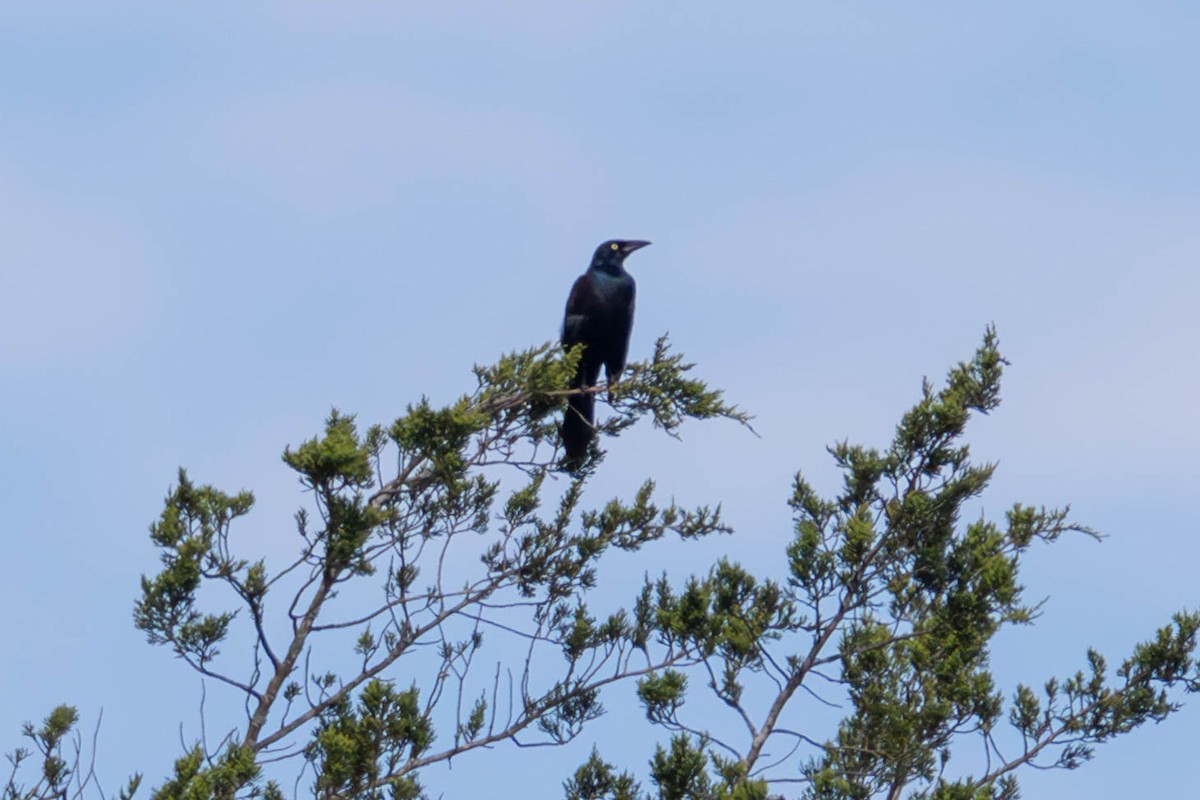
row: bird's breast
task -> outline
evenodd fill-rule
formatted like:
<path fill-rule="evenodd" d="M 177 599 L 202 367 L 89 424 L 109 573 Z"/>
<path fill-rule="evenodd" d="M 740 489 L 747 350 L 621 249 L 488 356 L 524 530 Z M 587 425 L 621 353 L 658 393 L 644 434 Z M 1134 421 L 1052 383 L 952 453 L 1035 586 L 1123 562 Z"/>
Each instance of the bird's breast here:
<path fill-rule="evenodd" d="M 597 270 L 594 275 L 595 285 L 598 291 L 608 298 L 629 292 L 634 286 L 633 278 L 627 273 L 619 273 L 615 274 Z"/>

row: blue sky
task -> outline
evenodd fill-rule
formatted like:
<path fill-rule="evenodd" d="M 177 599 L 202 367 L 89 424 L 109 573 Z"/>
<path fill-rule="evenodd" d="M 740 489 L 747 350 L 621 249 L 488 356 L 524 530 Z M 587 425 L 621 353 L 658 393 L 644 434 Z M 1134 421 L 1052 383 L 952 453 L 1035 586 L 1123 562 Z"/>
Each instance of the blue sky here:
<path fill-rule="evenodd" d="M 597 242 L 616 235 L 656 242 L 629 262 L 640 284 L 634 358 L 663 332 L 756 419 L 758 439 L 731 425 L 691 426 L 680 443 L 639 429 L 612 447 L 592 498 L 630 490 L 649 472 L 682 503 L 723 502 L 737 537 L 679 552 L 663 549 L 630 566 L 631 581 L 671 560 L 700 569 L 726 551 L 757 567 L 775 563 L 790 530 L 784 499 L 796 468 L 830 491 L 838 482 L 822 447 L 841 438 L 881 445 L 921 384 L 969 354 L 992 321 L 1011 360 L 1001 410 L 972 428 L 973 451 L 1001 465 L 981 510 L 997 516 L 1013 502 L 1065 504 L 1109 539 L 1069 541 L 1031 555 L 1025 575 L 1030 597 L 1050 597 L 1039 626 L 1006 634 L 995 660 L 1007 685 L 1074 671 L 1092 644 L 1117 661 L 1179 607 L 1197 606 L 1196 479 L 1200 465 L 1200 319 L 1194 309 L 1200 290 L 1199 9 L 1184 2 L 966 4 L 625 2 L 559 3 L 213 3 L 203 4 L 9 2 L 0 16 L 0 242 L 0 525 L 10 568 L 0 587 L 7 646 L 0 650 L 0 743 L 16 744 L 17 725 L 67 700 L 91 722 L 104 707 L 100 767 L 107 786 L 140 769 L 156 784 L 178 752 L 179 721 L 193 721 L 200 687 L 183 665 L 144 645 L 129 616 L 138 576 L 156 566 L 145 532 L 180 464 L 200 480 L 258 493 L 247 545 L 286 555 L 298 492 L 278 453 L 315 432 L 332 404 L 372 422 L 392 419 L 423 393 L 446 400 L 470 386 L 469 365 L 555 336 L 567 290 Z M 1196 703 L 1175 718 L 1106 747 L 1078 773 L 1027 775 L 1026 798 L 1172 795 L 1195 782 Z M 608 755 L 637 767 L 647 754 L 604 747 L 611 720 L 559 762 L 535 750 L 486 757 L 520 762 L 547 797 L 597 737 Z M 447 778 L 447 797 L 480 795 L 463 767 Z"/>

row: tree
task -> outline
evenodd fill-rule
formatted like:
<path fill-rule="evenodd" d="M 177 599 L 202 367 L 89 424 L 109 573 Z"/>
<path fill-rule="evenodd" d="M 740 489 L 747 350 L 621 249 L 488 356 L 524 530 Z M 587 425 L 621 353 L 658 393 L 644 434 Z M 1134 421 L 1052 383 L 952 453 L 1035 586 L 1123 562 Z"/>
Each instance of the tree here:
<path fill-rule="evenodd" d="M 150 536 L 162 555 L 163 570 L 143 581 L 134 621 L 148 638 L 245 701 L 245 719 L 214 744 L 198 743 L 176 762 L 174 774 L 153 792 L 159 798 L 283 796 L 262 768 L 278 760 L 301 763 L 314 795 L 324 798 L 421 798 L 420 769 L 500 743 L 559 744 L 573 739 L 603 711 L 600 693 L 634 681 L 648 721 L 670 735 L 652 756 L 646 787 L 595 753 L 563 786 L 567 800 L 762 798 L 783 791 L 809 798 L 1016 798 L 1016 771 L 1026 765 L 1077 767 L 1101 742 L 1177 710 L 1179 693 L 1200 687 L 1194 655 L 1200 615 L 1181 612 L 1109 676 L 1103 657 L 1090 651 L 1086 671 L 1002 698 L 988 669 L 989 644 L 1003 625 L 1032 623 L 1037 610 L 1022 603 L 1019 558 L 1035 542 L 1053 542 L 1066 534 L 1096 535 L 1059 510 L 1014 506 L 1002 521 L 960 522 L 967 503 L 984 491 L 995 467 L 972 464 L 962 438 L 969 416 L 996 408 L 1004 362 L 991 329 L 971 361 L 956 366 L 939 391 L 927 383 L 884 452 L 843 442 L 829 449 L 846 478 L 838 497 L 822 499 L 798 473 L 791 499 L 796 528 L 783 546 L 789 571 L 785 582 L 762 579 L 726 559 L 679 587 L 649 576 L 628 610 L 600 617 L 588 609 L 600 558 L 612 548 L 632 550 L 671 534 L 686 540 L 728 530 L 716 509 L 657 504 L 649 479 L 631 499 L 581 511 L 584 487 L 604 455 L 594 445 L 578 474 L 560 475 L 556 428 L 581 351 L 542 346 L 475 370 L 476 390 L 441 409 L 422 399 L 391 425 L 359 431 L 353 417 L 333 411 L 322 433 L 282 456 L 312 498 L 295 516 L 298 556 L 278 568 L 240 553 L 234 531 L 254 498 L 195 484 L 182 469 Z M 685 418 L 748 418 L 687 372 L 692 369 L 660 339 L 651 360 L 634 365 L 611 399 L 616 415 L 600 428 L 612 436 L 644 417 L 673 435 Z M 19 751 L 5 798 L 45 798 L 84 793 L 91 775 L 62 757 L 62 744 L 76 722 L 74 708 L 60 707 L 41 729 L 25 728 L 43 756 L 42 777 L 30 787 L 17 782 L 27 751 Z M 831 734 L 806 728 L 801 699 L 833 695 L 850 709 Z M 976 775 L 960 771 L 953 757 L 969 739 L 981 740 L 987 761 Z"/>

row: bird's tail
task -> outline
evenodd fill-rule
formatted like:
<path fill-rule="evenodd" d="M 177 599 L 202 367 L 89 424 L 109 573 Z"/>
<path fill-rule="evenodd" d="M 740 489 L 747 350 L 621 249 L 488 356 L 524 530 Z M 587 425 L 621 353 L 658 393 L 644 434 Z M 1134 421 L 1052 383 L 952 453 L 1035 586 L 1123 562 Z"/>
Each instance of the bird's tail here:
<path fill-rule="evenodd" d="M 569 396 L 568 405 L 560 431 L 564 449 L 564 457 L 561 465 L 571 472 L 582 466 L 587 451 L 588 445 L 594 436 L 594 409 L 595 399 L 592 392 Z"/>

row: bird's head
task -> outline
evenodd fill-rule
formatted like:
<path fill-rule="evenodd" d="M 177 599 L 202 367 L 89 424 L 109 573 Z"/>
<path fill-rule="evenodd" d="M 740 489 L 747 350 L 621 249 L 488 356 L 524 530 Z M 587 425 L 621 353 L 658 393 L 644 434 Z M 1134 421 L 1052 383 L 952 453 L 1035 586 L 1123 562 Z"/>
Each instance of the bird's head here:
<path fill-rule="evenodd" d="M 637 250 L 651 244 L 648 240 L 609 240 L 601 244 L 595 252 L 591 265 L 595 267 L 610 266 L 618 266 L 622 265 L 626 257 Z"/>

